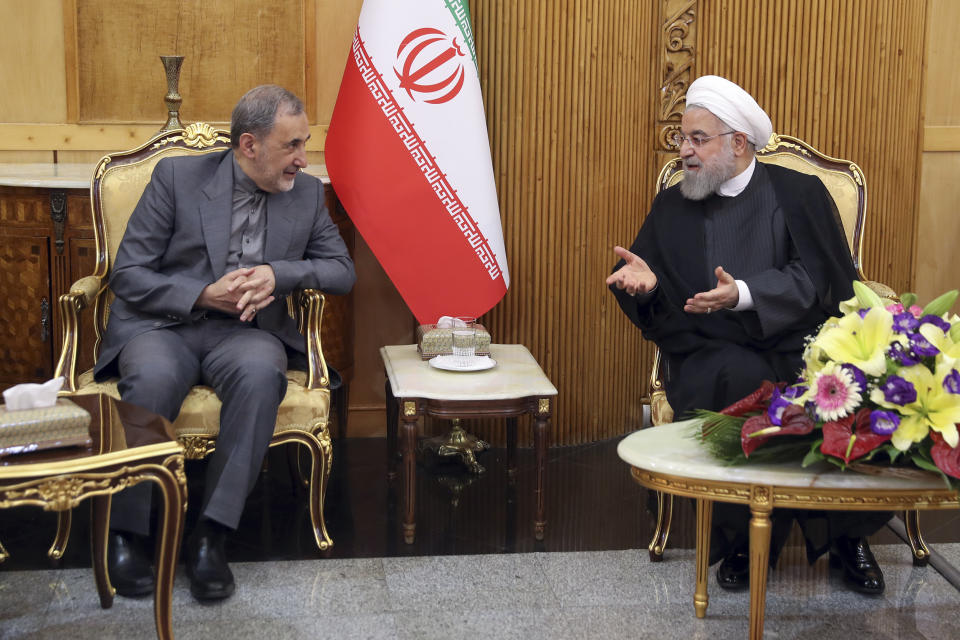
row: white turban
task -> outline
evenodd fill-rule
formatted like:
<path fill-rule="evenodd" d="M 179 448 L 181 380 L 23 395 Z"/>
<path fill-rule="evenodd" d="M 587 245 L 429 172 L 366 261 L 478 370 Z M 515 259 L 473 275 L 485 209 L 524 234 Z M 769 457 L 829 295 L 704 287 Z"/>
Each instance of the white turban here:
<path fill-rule="evenodd" d="M 771 120 L 764 110 L 760 107 L 751 95 L 738 85 L 722 77 L 709 75 L 698 78 L 690 86 L 686 94 L 686 105 L 691 106 L 697 105 L 704 107 L 732 129 L 746 134 L 749 141 L 758 149 L 765 147 L 773 131 Z"/>

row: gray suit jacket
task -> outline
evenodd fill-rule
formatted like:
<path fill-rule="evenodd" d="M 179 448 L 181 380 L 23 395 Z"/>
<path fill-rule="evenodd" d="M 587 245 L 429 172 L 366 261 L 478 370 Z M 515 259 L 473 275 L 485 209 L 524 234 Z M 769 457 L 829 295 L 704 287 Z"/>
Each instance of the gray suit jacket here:
<path fill-rule="evenodd" d="M 110 276 L 110 286 L 116 296 L 94 373 L 98 381 L 115 373 L 113 363 L 126 343 L 141 332 L 192 322 L 201 315 L 193 306 L 203 289 L 224 275 L 231 227 L 233 176 L 232 151 L 164 159 L 157 164 L 151 179 L 129 221 Z M 334 295 L 349 293 L 356 277 L 349 253 L 326 209 L 322 182 L 300 172 L 291 191 L 268 194 L 264 262 L 272 267 L 276 278 L 275 301 L 255 315 L 256 326 L 275 335 L 294 350 L 304 352 L 304 340 L 286 311 L 286 296 L 297 288 L 315 288 Z"/>

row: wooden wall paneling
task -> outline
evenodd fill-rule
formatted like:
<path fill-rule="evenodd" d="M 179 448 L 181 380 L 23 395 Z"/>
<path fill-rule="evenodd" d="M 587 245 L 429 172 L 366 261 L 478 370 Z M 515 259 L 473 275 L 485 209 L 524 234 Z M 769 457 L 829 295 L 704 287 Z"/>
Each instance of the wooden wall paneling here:
<path fill-rule="evenodd" d="M 0 43 L 0 86 L 2 93 L 0 100 L 0 122 L 27 122 L 62 121 L 66 116 L 62 11 L 59 0 L 39 0 L 28 2 L 17 2 L 10 0 L 0 4 L 0 19 L 5 27 Z"/>
<path fill-rule="evenodd" d="M 561 393 L 554 411 L 554 444 L 571 444 L 609 437 L 639 426 L 644 379 L 639 332 L 625 319 L 602 282 L 615 261 L 611 246 L 630 243 L 651 200 L 656 161 L 653 150 L 651 64 L 654 8 L 623 0 L 562 0 L 552 3 L 501 3 L 489 0 L 471 2 L 493 159 L 512 284 L 503 302 L 483 318 L 497 342 L 521 342 L 529 347 Z M 490 422 L 468 427 L 495 442 L 503 438 L 503 424 Z M 529 444 L 529 429 L 524 423 L 519 431 L 524 442 Z"/>
<path fill-rule="evenodd" d="M 238 97 L 250 87 L 266 82 L 278 83 L 303 96 L 305 88 L 305 42 L 304 1 L 265 4 L 252 0 L 225 0 L 181 3 L 170 0 L 130 0 L 121 4 L 105 0 L 87 0 L 77 4 L 77 57 L 79 85 L 79 116 L 80 122 L 163 121 L 166 81 L 158 55 L 185 55 L 179 89 L 184 98 L 181 115 L 187 121 L 225 122 Z"/>
<path fill-rule="evenodd" d="M 925 123 L 916 243 L 915 258 L 915 290 L 921 300 L 929 300 L 945 291 L 960 287 L 960 266 L 956 259 L 956 238 L 960 237 L 960 217 L 957 213 L 960 202 L 960 128 L 960 78 L 956 72 L 956 61 L 960 53 L 960 41 L 956 36 L 956 26 L 960 21 L 960 4 L 949 0 L 929 0 L 928 7 L 924 104 Z M 959 303 L 954 305 L 953 312 L 960 310 Z"/>
<path fill-rule="evenodd" d="M 701 3 L 701 31 L 698 40 L 698 74 L 713 73 L 731 78 L 753 94 L 770 115 L 777 132 L 800 136 L 827 154 L 856 161 L 865 170 L 868 192 L 868 215 L 864 243 L 867 275 L 901 290 L 909 289 L 912 277 L 914 223 L 918 190 L 917 159 L 922 137 L 919 127 L 922 99 L 924 4 L 883 0 L 867 3 L 840 3 L 821 0 L 794 0 L 778 3 L 755 3 L 748 0 L 720 0 Z"/>

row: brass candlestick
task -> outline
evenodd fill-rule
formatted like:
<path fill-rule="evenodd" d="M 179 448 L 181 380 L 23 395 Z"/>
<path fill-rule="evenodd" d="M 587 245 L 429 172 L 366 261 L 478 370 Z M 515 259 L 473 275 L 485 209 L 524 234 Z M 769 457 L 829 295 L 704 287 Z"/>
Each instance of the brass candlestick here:
<path fill-rule="evenodd" d="M 168 110 L 168 117 L 166 122 L 157 133 L 162 133 L 166 131 L 176 130 L 184 128 L 179 118 L 179 108 L 182 102 L 182 98 L 178 89 L 181 66 L 185 56 L 160 56 L 166 75 L 168 92 L 164 99 Z"/>

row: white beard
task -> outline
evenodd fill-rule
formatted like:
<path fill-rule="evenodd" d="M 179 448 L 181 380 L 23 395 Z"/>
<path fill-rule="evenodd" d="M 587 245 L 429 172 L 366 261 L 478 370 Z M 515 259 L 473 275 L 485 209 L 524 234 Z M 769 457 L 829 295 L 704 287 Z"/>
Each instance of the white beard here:
<path fill-rule="evenodd" d="M 700 163 L 695 157 L 691 159 L 689 166 L 701 166 L 697 172 L 685 171 L 680 186 L 681 193 L 687 199 L 699 201 L 717 192 L 721 184 L 734 176 L 736 167 L 736 159 L 732 148 L 725 144 L 720 155 L 708 163 Z M 688 162 L 684 160 L 684 168 L 688 168 Z"/>

